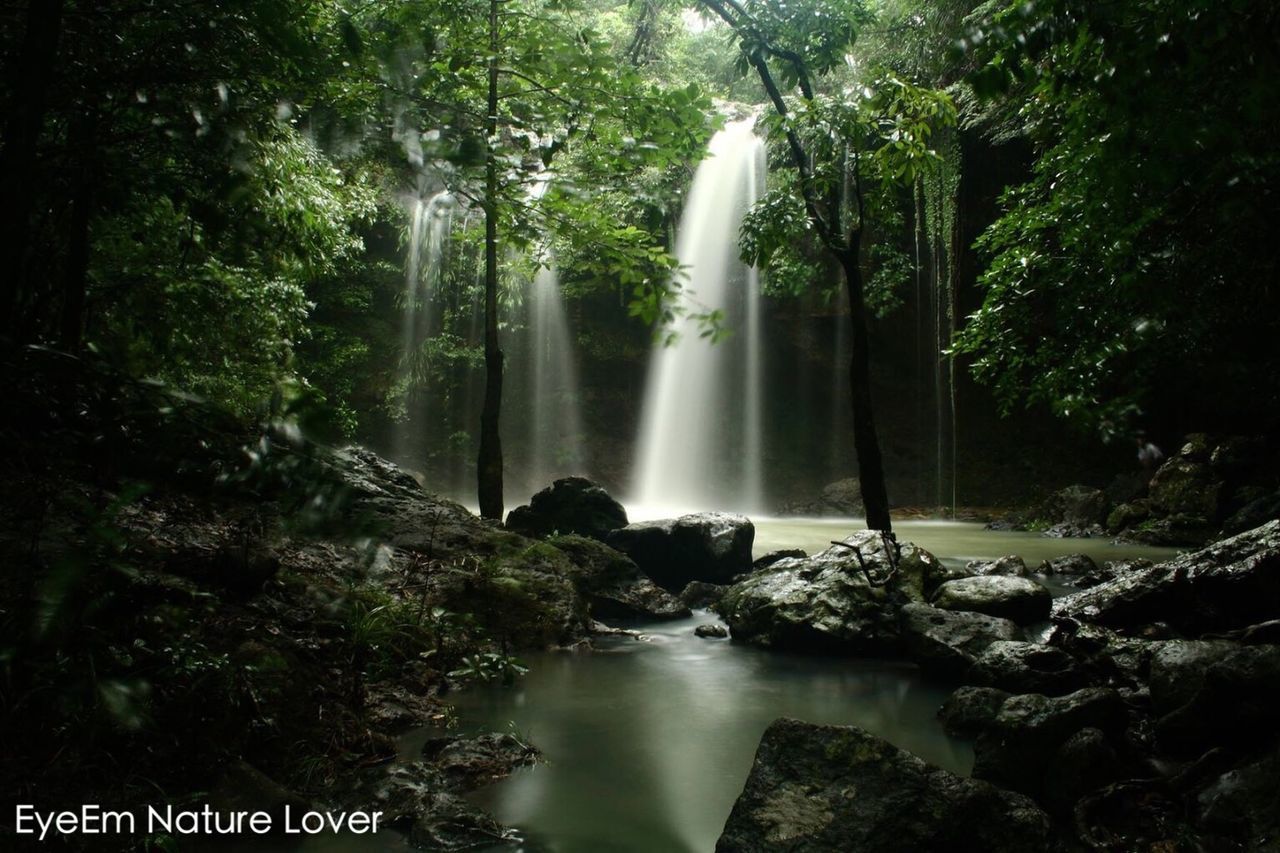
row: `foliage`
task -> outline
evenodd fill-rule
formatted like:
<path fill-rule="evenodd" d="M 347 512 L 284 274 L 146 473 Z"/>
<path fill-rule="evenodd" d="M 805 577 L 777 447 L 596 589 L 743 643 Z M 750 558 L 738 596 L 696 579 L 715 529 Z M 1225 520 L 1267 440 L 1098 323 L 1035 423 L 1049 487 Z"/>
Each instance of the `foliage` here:
<path fill-rule="evenodd" d="M 1280 387 L 1274 380 L 1277 306 L 1275 242 L 1267 231 L 1276 216 L 1279 159 L 1274 148 L 1277 9 L 1271 3 L 1237 0 L 1225 5 L 1189 0 L 1146 0 L 1118 5 L 1043 0 L 1033 3 L 993 4 L 970 41 L 979 42 L 985 65 L 972 77 L 975 88 L 1015 112 L 1037 147 L 1032 178 L 1006 193 L 1003 217 L 989 228 L 979 244 L 990 260 L 982 281 L 987 297 L 960 337 L 959 351 L 973 355 L 975 375 L 992 384 L 1006 410 L 1021 401 L 1046 403 L 1062 416 L 1111 436 L 1146 417 L 1183 431 L 1274 411 Z"/>

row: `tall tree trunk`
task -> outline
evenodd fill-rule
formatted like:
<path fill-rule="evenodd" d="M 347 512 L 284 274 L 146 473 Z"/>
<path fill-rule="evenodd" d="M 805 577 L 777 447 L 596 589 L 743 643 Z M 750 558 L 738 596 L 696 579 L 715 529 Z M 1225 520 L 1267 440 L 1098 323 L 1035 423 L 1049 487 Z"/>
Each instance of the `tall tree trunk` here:
<path fill-rule="evenodd" d="M 850 371 L 853 435 L 859 470 L 859 480 L 868 528 L 888 533 L 892 531 L 882 457 L 872 408 L 870 383 L 868 326 L 861 267 L 859 263 L 860 238 L 855 236 L 848 249 L 836 253 L 844 274 L 850 307 L 852 353 Z"/>
<path fill-rule="evenodd" d="M 5 144 L 0 160 L 0 227 L 0 321 L 5 332 L 16 329 L 28 279 L 26 262 L 36 186 L 35 168 L 39 139 L 44 123 L 46 92 L 55 68 L 64 0 L 29 0 L 25 38 L 17 66 L 15 97 L 5 128 Z"/>
<path fill-rule="evenodd" d="M 485 339 L 484 344 L 486 385 L 481 420 L 477 471 L 479 508 L 482 517 L 501 520 L 503 513 L 503 463 L 499 430 L 503 373 L 503 354 L 498 343 L 497 297 L 498 282 L 497 251 L 498 182 L 494 138 L 497 131 L 498 93 L 498 18 L 499 0 L 490 0 L 488 82 L 488 109 L 486 121 L 487 148 L 486 152 L 485 221 Z"/>

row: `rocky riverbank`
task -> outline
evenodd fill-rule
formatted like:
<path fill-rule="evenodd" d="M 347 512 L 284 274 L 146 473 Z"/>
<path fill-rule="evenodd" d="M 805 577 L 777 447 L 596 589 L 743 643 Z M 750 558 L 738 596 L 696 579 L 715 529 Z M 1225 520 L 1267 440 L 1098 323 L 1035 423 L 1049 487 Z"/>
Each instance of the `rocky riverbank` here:
<path fill-rule="evenodd" d="M 958 688 L 939 713 L 948 732 L 975 739 L 974 780 L 963 780 L 926 765 L 860 730 L 780 721 L 765 735 L 748 783 L 725 829 L 717 851 L 766 850 L 784 843 L 798 849 L 1151 850 L 1275 850 L 1280 807 L 1270 774 L 1280 754 L 1274 725 L 1280 699 L 1280 522 L 1273 522 L 1163 564 L 1108 564 L 1104 581 L 1090 561 L 1064 558 L 1043 566 L 1089 588 L 1053 601 L 1019 559 L 970 564 L 964 572 L 946 569 L 930 555 L 869 533 L 856 535 L 814 557 L 780 559 L 729 588 L 718 603 L 736 641 L 794 650 L 907 657 Z M 835 838 L 857 839 L 851 848 L 835 846 Z M 1008 832 L 983 835 L 993 823 Z"/>

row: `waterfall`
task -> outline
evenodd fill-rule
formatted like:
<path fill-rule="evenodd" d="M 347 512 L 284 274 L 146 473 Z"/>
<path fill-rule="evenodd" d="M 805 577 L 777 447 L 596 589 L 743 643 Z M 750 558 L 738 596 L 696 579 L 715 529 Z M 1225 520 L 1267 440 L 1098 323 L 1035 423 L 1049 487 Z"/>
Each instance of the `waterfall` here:
<path fill-rule="evenodd" d="M 422 349 L 423 342 L 437 331 L 435 327 L 439 319 L 434 309 L 434 296 L 440 285 L 444 257 L 452 227 L 455 198 L 445 190 L 425 198 L 419 192 L 411 202 L 405 270 L 405 284 L 401 302 L 402 319 L 401 368 L 400 380 L 403 385 L 406 403 L 402 426 L 396 437 L 396 452 L 401 461 L 408 461 L 413 454 L 414 439 L 423 427 L 426 413 L 422 401 L 427 396 L 419 390 L 426 378 L 426 365 Z"/>
<path fill-rule="evenodd" d="M 527 298 L 529 347 L 527 363 L 530 404 L 526 411 L 528 434 L 526 475 L 530 489 L 540 489 L 558 477 L 583 473 L 584 457 L 580 394 L 577 371 L 564 303 L 560 292 L 557 272 L 553 266 L 539 268 L 531 283 Z"/>
<path fill-rule="evenodd" d="M 656 343 L 651 355 L 634 470 L 632 502 L 638 506 L 667 511 L 678 509 L 731 509 L 756 512 L 764 506 L 762 416 L 763 353 L 761 339 L 759 278 L 739 260 L 738 237 L 743 215 L 763 190 L 764 166 L 763 143 L 753 134 L 754 119 L 731 122 L 710 140 L 708 158 L 698 165 L 677 231 L 676 254 L 688 277 L 677 306 L 683 310 L 664 331 L 677 334 L 674 344 Z M 698 322 L 688 315 L 720 311 L 733 334 L 725 342 L 713 343 L 703 336 Z"/>

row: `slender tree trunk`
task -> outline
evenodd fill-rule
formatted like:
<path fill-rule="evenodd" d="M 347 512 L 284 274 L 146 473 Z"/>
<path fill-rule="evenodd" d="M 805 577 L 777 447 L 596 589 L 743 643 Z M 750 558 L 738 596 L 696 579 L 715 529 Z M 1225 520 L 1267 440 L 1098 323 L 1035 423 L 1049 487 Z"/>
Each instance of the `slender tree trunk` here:
<path fill-rule="evenodd" d="M 882 457 L 872 407 L 870 382 L 868 329 L 861 267 L 859 263 L 860 240 L 855 237 L 848 249 L 837 253 L 845 278 L 850 308 L 852 354 L 850 371 L 853 435 L 859 470 L 859 480 L 868 528 L 888 533 L 892 531 Z"/>
<path fill-rule="evenodd" d="M 477 473 L 479 506 L 482 517 L 501 520 L 503 514 L 503 463 L 499 430 L 503 376 L 503 354 L 498 343 L 497 298 L 498 279 L 497 258 L 497 166 L 494 148 L 494 137 L 497 131 L 498 89 L 498 0 L 490 0 L 489 41 L 487 137 L 485 203 L 485 300 L 484 304 L 485 336 L 484 344 L 486 385 L 481 420 Z"/>
<path fill-rule="evenodd" d="M 64 0 L 32 0 L 28 3 L 26 33 L 15 76 L 17 83 L 16 96 L 5 126 L 5 143 L 0 162 L 0 230 L 0 316 L 3 332 L 16 330 L 28 277 L 26 262 L 36 186 L 35 168 L 39 139 L 44 123 L 46 92 L 54 71 L 61 24 Z"/>

